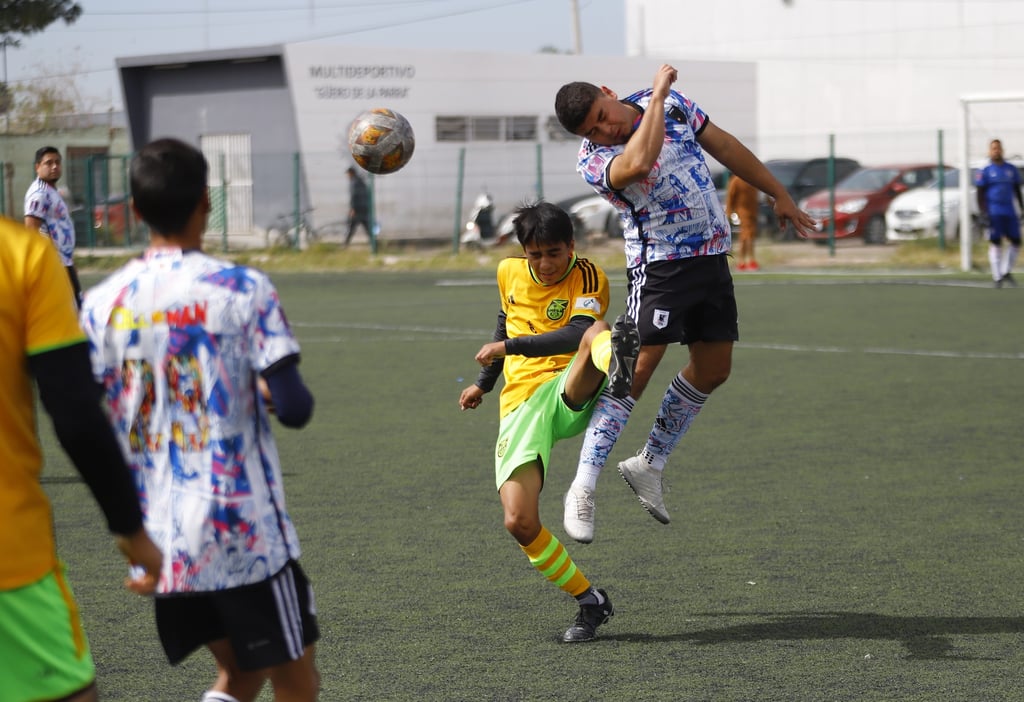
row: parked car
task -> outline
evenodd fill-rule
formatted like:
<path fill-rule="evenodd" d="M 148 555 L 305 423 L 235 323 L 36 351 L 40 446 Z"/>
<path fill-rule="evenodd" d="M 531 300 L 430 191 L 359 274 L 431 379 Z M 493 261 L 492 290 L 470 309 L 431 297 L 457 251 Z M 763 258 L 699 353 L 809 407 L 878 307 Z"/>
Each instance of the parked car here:
<path fill-rule="evenodd" d="M 806 159 L 774 159 L 765 161 L 765 165 L 787 190 L 795 202 L 799 203 L 802 199 L 829 186 L 828 172 L 829 164 L 829 156 Z M 795 229 L 790 225 L 784 230 L 780 229 L 773 210 L 773 204 L 767 196 L 762 196 L 759 217 L 759 230 L 772 238 L 782 240 L 792 240 L 796 238 Z M 853 158 L 834 157 L 834 183 L 837 183 L 851 173 L 861 168 L 861 164 Z"/>
<path fill-rule="evenodd" d="M 114 244 L 120 245 L 125 243 L 125 232 L 129 229 L 133 229 L 137 226 L 130 205 L 130 198 L 123 194 L 111 194 L 101 201 L 96 203 L 93 208 L 92 225 L 98 242 L 109 245 Z"/>
<path fill-rule="evenodd" d="M 938 168 L 936 164 L 915 163 L 911 164 L 896 164 L 858 169 L 836 184 L 834 195 L 834 211 L 830 209 L 830 193 L 826 190 L 820 191 L 800 201 L 799 206 L 816 220 L 816 229 L 805 238 L 822 241 L 828 239 L 830 223 L 834 222 L 835 238 L 861 237 L 865 244 L 884 244 L 886 240 L 886 228 L 885 215 L 889 205 L 897 195 L 922 186 L 935 179 L 938 174 Z"/>
<path fill-rule="evenodd" d="M 886 213 L 886 238 L 888 242 L 895 242 L 926 238 L 938 238 L 940 219 L 940 190 L 944 224 L 943 235 L 946 240 L 958 240 L 960 232 L 960 170 L 951 168 L 946 170 L 942 178 L 937 178 L 923 187 L 899 195 L 890 204 Z M 972 223 L 976 223 L 978 209 L 973 184 L 969 191 L 968 203 Z M 972 236 L 977 233 L 972 226 Z"/>
<path fill-rule="evenodd" d="M 899 196 L 890 204 L 886 214 L 887 229 L 886 233 L 887 241 L 893 242 L 925 238 L 937 238 L 939 229 L 939 198 L 940 186 L 937 179 L 922 188 Z M 948 240 L 958 240 L 960 232 L 960 188 L 959 169 L 951 168 L 946 170 L 941 186 L 944 215 L 944 237 Z M 972 227 L 972 237 L 978 237 L 983 234 L 977 222 L 978 207 L 974 182 L 978 172 L 988 161 L 979 161 L 971 165 L 972 179 L 968 188 L 968 205 Z M 1019 169 L 1024 169 L 1024 158 L 1006 159 Z"/>
<path fill-rule="evenodd" d="M 601 196 L 592 192 L 588 194 L 565 199 L 554 203 L 569 213 L 574 225 L 574 234 L 577 239 L 584 239 L 587 235 L 598 234 L 603 234 L 610 238 L 623 238 L 623 226 L 615 207 Z"/>

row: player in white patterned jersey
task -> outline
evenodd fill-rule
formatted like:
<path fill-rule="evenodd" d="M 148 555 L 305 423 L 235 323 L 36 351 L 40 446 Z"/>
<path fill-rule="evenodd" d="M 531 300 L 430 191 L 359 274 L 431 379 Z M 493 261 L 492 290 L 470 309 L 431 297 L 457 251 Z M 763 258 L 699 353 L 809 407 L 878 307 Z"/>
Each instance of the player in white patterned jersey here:
<path fill-rule="evenodd" d="M 53 241 L 71 281 L 76 304 L 81 305 L 82 290 L 74 264 L 73 258 L 76 241 L 74 226 L 66 203 L 56 186 L 62 174 L 62 159 L 58 150 L 52 146 L 44 146 L 37 150 L 35 157 L 35 171 L 37 176 L 26 192 L 24 204 L 24 224 L 34 230 L 38 230 Z"/>
<path fill-rule="evenodd" d="M 252 699 L 267 678 L 272 680 L 276 693 L 290 700 L 315 700 L 318 685 L 312 650 L 319 635 L 310 587 L 298 565 L 299 541 L 286 507 L 281 468 L 269 418 L 270 407 L 284 426 L 302 427 L 312 415 L 313 399 L 298 373 L 299 347 L 291 332 L 275 288 L 265 273 L 203 254 L 201 243 L 209 208 L 206 161 L 197 149 L 176 140 L 162 139 L 143 147 L 130 164 L 133 207 L 151 229 L 151 247 L 87 293 L 80 320 L 90 341 L 94 376 L 104 385 L 110 418 L 136 478 L 148 532 L 164 551 L 164 569 L 157 587 L 155 618 L 168 661 L 178 663 L 203 644 L 213 652 L 220 673 L 208 699 Z"/>
<path fill-rule="evenodd" d="M 659 67 L 651 87 L 621 101 L 611 89 L 581 82 L 565 84 L 556 95 L 555 110 L 562 127 L 583 138 L 577 168 L 586 182 L 616 207 L 624 224 L 628 285 L 626 311 L 636 321 L 642 343 L 630 396 L 618 400 L 605 393 L 599 398 L 586 433 L 570 494 L 591 495 L 609 454 L 670 343 L 687 344 L 690 358 L 666 391 L 645 446 L 635 456 L 619 464 L 619 471 L 650 514 L 663 523 L 670 521 L 662 498 L 662 469 L 711 392 L 730 376 L 733 343 L 738 339 L 737 307 L 727 258 L 731 243 L 729 224 L 717 198 L 704 152 L 775 200 L 774 209 L 782 227 L 792 220 L 798 231 L 809 232 L 814 223 L 755 155 L 732 135 L 716 126 L 694 102 L 671 89 L 678 71 L 668 64 Z M 578 541 L 592 540 L 593 522 L 581 525 L 571 516 L 568 498 L 564 526 Z"/>

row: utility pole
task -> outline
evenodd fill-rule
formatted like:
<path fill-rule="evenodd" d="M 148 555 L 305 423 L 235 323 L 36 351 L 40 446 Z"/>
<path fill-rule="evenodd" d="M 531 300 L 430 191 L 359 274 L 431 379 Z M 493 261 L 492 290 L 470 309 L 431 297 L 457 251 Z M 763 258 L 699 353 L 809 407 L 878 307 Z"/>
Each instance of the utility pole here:
<path fill-rule="evenodd" d="M 577 55 L 582 55 L 582 42 L 580 26 L 580 21 L 578 0 L 571 0 L 571 15 L 574 44 L 574 48 L 573 53 Z"/>

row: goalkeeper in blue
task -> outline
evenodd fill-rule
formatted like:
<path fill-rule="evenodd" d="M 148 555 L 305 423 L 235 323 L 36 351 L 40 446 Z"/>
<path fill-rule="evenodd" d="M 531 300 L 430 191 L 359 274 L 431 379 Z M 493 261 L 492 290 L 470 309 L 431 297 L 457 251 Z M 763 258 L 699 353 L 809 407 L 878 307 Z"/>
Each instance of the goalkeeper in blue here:
<path fill-rule="evenodd" d="M 593 263 L 576 255 L 571 219 L 563 210 L 547 202 L 519 207 L 512 226 L 525 256 L 505 258 L 498 266 L 497 277 L 501 307 L 493 340 L 483 345 L 474 357 L 482 368 L 477 381 L 460 393 L 460 409 L 477 409 L 502 374 L 505 378 L 499 401 L 500 424 L 495 450 L 496 484 L 504 512 L 504 524 L 532 564 L 545 577 L 575 599 L 580 609 L 574 622 L 561 637 L 568 644 L 596 639 L 596 630 L 615 612 L 606 592 L 593 586 L 559 541 L 540 521 L 539 497 L 547 473 L 552 446 L 558 440 L 578 435 L 586 428 L 597 396 L 607 387 L 612 395 L 625 396 L 630 391 L 640 340 L 635 324 L 623 314 L 610 327 L 604 319 L 609 303 L 609 285 L 605 273 Z"/>

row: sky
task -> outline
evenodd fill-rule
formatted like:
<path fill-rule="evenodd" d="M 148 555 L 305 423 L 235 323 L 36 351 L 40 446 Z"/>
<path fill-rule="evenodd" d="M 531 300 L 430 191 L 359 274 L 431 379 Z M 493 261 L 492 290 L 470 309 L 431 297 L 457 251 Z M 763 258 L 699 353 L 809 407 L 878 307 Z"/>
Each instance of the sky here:
<path fill-rule="evenodd" d="M 13 84 L 52 75 L 63 81 L 71 75 L 87 111 L 122 110 L 121 90 L 115 67 L 115 58 L 306 41 L 315 41 L 360 46 L 530 53 L 549 47 L 571 53 L 576 43 L 572 7 L 578 7 L 580 47 L 584 55 L 625 55 L 624 0 L 467 0 L 177 0 L 78 0 L 84 12 L 72 26 L 59 21 L 38 34 L 21 39 L 21 47 L 7 47 L 1 79 Z"/>

